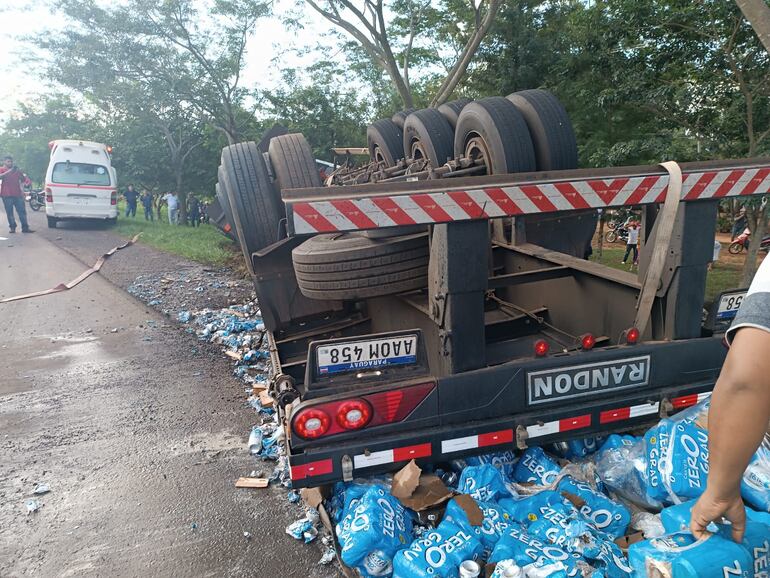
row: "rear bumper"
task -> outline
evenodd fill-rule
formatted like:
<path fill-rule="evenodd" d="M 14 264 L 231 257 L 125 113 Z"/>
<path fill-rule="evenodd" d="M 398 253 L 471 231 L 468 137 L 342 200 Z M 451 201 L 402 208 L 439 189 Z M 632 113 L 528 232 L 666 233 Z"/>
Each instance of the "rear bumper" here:
<path fill-rule="evenodd" d="M 695 404 L 712 390 L 726 353 L 718 338 L 705 338 L 579 353 L 541 360 L 529 360 L 438 379 L 433 398 L 416 411 L 420 417 L 411 423 L 409 416 L 396 427 L 390 426 L 383 432 L 363 430 L 355 437 L 301 444 L 289 442 L 289 458 L 293 485 L 299 488 L 319 485 L 361 475 L 369 475 L 392 470 L 412 459 L 422 462 L 439 462 L 495 451 L 509 450 L 602 433 L 626 430 L 654 423 L 663 415 Z M 614 361 L 621 362 L 645 357 L 649 363 L 646 383 L 584 394 L 554 397 L 553 401 L 532 399 L 529 375 L 562 368 L 580 368 Z M 433 419 L 426 419 L 425 406 L 436 409 Z"/>
<path fill-rule="evenodd" d="M 59 219 L 88 219 L 99 220 L 112 219 L 118 217 L 118 212 L 117 208 L 113 209 L 96 211 L 92 213 L 85 213 L 71 210 L 52 208 L 49 209 L 47 205 L 46 212 L 47 216 Z"/>

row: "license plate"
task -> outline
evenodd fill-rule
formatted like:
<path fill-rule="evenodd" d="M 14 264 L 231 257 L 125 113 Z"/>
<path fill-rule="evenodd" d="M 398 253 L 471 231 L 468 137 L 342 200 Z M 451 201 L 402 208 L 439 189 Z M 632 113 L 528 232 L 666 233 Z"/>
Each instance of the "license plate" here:
<path fill-rule="evenodd" d="M 721 296 L 717 312 L 717 319 L 727 319 L 735 317 L 736 314 L 742 302 L 746 295 L 746 291 L 742 292 L 727 294 Z"/>
<path fill-rule="evenodd" d="M 398 337 L 359 341 L 319 346 L 316 350 L 318 373 L 324 375 L 379 368 L 385 366 L 406 365 L 416 363 L 417 347 L 417 335 L 404 335 Z"/>

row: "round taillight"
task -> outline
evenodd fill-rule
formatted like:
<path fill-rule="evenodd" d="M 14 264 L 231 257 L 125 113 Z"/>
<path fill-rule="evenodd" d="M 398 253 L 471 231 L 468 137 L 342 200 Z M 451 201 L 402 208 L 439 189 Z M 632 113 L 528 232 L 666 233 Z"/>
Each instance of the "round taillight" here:
<path fill-rule="evenodd" d="M 634 327 L 629 329 L 626 333 L 626 342 L 631 345 L 635 344 L 639 341 L 640 333 L 637 328 Z"/>
<path fill-rule="evenodd" d="M 372 409 L 369 403 L 363 400 L 351 400 L 343 403 L 339 406 L 336 415 L 337 422 L 340 427 L 347 430 L 353 430 L 365 427 L 369 422 L 372 416 Z"/>
<path fill-rule="evenodd" d="M 582 349 L 587 350 L 591 350 L 594 346 L 596 342 L 595 338 L 591 333 L 581 336 L 581 345 Z"/>
<path fill-rule="evenodd" d="M 534 352 L 537 357 L 543 357 L 547 355 L 549 351 L 549 345 L 547 341 L 541 339 L 535 342 L 534 347 Z"/>
<path fill-rule="evenodd" d="M 331 424 L 330 417 L 323 411 L 316 409 L 308 409 L 300 412 L 298 416 L 294 419 L 294 431 L 301 437 L 308 439 L 314 439 L 322 436 L 328 431 Z"/>

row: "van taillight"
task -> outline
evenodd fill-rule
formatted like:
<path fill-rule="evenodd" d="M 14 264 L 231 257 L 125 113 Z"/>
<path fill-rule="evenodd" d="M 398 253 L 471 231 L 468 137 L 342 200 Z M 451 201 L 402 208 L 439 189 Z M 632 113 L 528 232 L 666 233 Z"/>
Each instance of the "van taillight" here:
<path fill-rule="evenodd" d="M 291 418 L 292 431 L 301 438 L 311 440 L 326 436 L 358 430 L 369 427 L 403 421 L 435 388 L 435 383 L 423 383 L 421 384 L 360 396 L 354 398 L 319 404 L 301 409 Z"/>
<path fill-rule="evenodd" d="M 50 187 L 45 187 L 45 198 L 47 203 L 52 203 L 53 201 L 52 195 L 52 191 Z"/>
<path fill-rule="evenodd" d="M 112 192 L 111 190 L 111 205 L 116 205 L 117 203 L 117 193 L 114 189 Z"/>

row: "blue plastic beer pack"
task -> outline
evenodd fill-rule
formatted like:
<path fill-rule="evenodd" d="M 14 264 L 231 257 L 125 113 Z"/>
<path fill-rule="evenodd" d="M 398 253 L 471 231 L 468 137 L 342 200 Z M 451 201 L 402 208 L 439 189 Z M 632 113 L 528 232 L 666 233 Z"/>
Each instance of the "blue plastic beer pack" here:
<path fill-rule="evenodd" d="M 668 535 L 632 544 L 629 549 L 629 561 L 637 576 L 644 577 L 652 575 L 673 578 L 723 578 L 727 576 L 736 576 L 750 578 L 754 575 L 752 559 L 745 547 L 717 534 L 709 534 L 705 539 L 697 540 L 691 534 L 683 532 Z"/>
<path fill-rule="evenodd" d="M 570 577 L 582 576 L 578 564 L 579 556 L 574 556 L 562 549 L 529 534 L 522 528 L 514 525 L 503 535 L 490 556 L 489 562 L 494 563 L 504 560 L 512 560 L 517 564 L 522 567 L 534 564 L 541 566 L 560 565 L 564 567 L 559 570 L 564 572 L 563 576 Z"/>
<path fill-rule="evenodd" d="M 513 522 L 511 515 L 501 507 L 491 502 L 476 502 L 483 516 L 482 526 L 472 526 L 464 509 L 456 500 L 452 499 L 447 505 L 444 516 L 444 521 L 449 521 L 475 535 L 482 544 L 484 550 L 483 555 L 486 559 L 503 534 Z"/>
<path fill-rule="evenodd" d="M 513 470 L 519 458 L 513 451 L 506 451 L 502 452 L 493 452 L 479 456 L 465 458 L 465 463 L 469 466 L 478 466 L 486 464 L 491 464 L 500 471 L 504 479 L 508 480 L 512 479 Z"/>
<path fill-rule="evenodd" d="M 412 521 L 411 516 L 398 500 L 392 496 L 386 487 L 372 484 L 357 502 L 351 501 L 347 511 L 337 527 L 337 533 L 341 548 L 341 558 L 346 565 L 357 568 L 363 576 L 390 576 L 392 557 L 401 549 L 406 548 L 412 540 Z"/>
<path fill-rule="evenodd" d="M 481 561 L 483 547 L 480 541 L 469 531 L 445 519 L 434 529 L 426 532 L 411 543 L 408 548 L 399 550 L 395 555 L 393 563 L 393 578 L 453 578 L 457 576 L 459 566 L 464 561 L 468 560 Z"/>
<path fill-rule="evenodd" d="M 509 498 L 513 495 L 511 491 L 507 486 L 500 471 L 492 465 L 487 463 L 479 466 L 468 466 L 463 470 L 458 483 L 458 492 L 468 494 L 478 501 L 496 501 L 502 498 Z"/>
<path fill-rule="evenodd" d="M 513 472 L 513 478 L 516 482 L 523 483 L 533 483 L 544 486 L 549 486 L 555 483 L 562 468 L 556 462 L 546 455 L 544 451 L 539 447 L 531 447 L 524 452 L 518 462 Z"/>
<path fill-rule="evenodd" d="M 593 489 L 587 484 L 579 482 L 570 476 L 566 476 L 558 483 L 558 489 L 563 492 L 568 492 L 582 499 L 584 503 L 579 509 L 580 513 L 584 516 L 598 529 L 616 538 L 624 535 L 631 520 L 631 513 L 627 508 L 618 502 L 612 500 L 605 495 Z"/>

